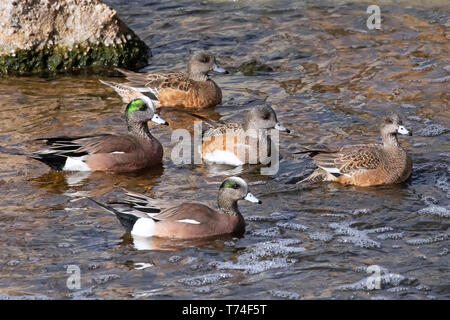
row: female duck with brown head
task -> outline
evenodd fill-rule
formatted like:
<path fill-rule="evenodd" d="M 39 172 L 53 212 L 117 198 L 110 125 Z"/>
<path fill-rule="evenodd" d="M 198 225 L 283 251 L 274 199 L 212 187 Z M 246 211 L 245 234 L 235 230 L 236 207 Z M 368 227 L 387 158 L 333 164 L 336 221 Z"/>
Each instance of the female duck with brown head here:
<path fill-rule="evenodd" d="M 402 148 L 397 139 L 397 134 L 408 135 L 412 133 L 404 127 L 401 120 L 397 114 L 391 113 L 383 118 L 380 129 L 383 144 L 373 144 L 346 146 L 336 150 L 329 148 L 305 148 L 297 153 L 305 153 L 309 154 L 319 168 L 308 177 L 300 182 L 332 181 L 344 184 L 349 184 L 361 186 L 371 186 L 396 183 L 400 183 L 406 180 L 410 176 L 412 168 L 412 160 L 405 150 Z"/>
<path fill-rule="evenodd" d="M 271 156 L 271 140 L 266 130 L 273 129 L 283 132 L 290 133 L 290 130 L 279 123 L 275 112 L 270 105 L 262 105 L 251 108 L 245 111 L 245 115 L 242 123 L 228 122 L 230 123 L 219 122 L 215 122 L 197 115 L 190 114 L 205 121 L 209 128 L 203 132 L 202 138 L 203 138 L 200 154 L 207 163 L 224 164 L 234 166 L 239 166 L 245 164 L 255 164 L 262 163 L 263 152 L 267 151 L 266 157 Z"/>
<path fill-rule="evenodd" d="M 160 107 L 180 107 L 200 109 L 212 107 L 222 102 L 222 94 L 221 90 L 215 82 L 209 78 L 208 73 L 212 71 L 219 73 L 228 73 L 227 71 L 219 67 L 213 54 L 207 51 L 202 51 L 193 54 L 189 60 L 187 73 L 168 71 L 137 73 L 117 68 L 117 70 L 124 74 L 129 82 L 127 85 L 136 92 L 150 92 L 158 98 Z M 121 96 L 123 94 L 113 87 Z"/>

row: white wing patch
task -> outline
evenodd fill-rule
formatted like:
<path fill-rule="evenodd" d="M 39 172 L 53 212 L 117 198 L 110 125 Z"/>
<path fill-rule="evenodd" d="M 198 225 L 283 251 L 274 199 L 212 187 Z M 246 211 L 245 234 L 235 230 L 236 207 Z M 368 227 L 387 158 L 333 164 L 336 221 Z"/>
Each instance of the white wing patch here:
<path fill-rule="evenodd" d="M 200 222 L 192 219 L 180 219 L 182 220 L 177 220 L 177 222 L 187 223 L 192 224 L 200 224 Z"/>
<path fill-rule="evenodd" d="M 117 151 L 115 151 L 110 154 L 123 154 L 126 152 Z"/>

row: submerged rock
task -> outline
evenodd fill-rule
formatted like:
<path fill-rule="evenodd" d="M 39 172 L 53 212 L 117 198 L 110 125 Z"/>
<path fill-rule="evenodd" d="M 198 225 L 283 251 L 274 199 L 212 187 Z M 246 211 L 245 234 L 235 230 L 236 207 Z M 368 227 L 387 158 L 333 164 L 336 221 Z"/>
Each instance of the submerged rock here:
<path fill-rule="evenodd" d="M 241 72 L 246 76 L 250 76 L 266 74 L 273 71 L 273 69 L 269 66 L 262 63 L 256 60 L 250 60 L 252 61 L 245 62 L 240 65 L 237 69 L 237 71 Z"/>
<path fill-rule="evenodd" d="M 115 10 L 104 4 L 99 0 L 30 0 L 26 1 L 8 0 L 1 0 L 0 5 L 0 74 L 14 73 L 23 74 L 30 73 L 68 71 L 91 66 L 121 66 L 129 68 L 138 68 L 146 65 L 149 54 L 149 48 L 119 19 Z"/>

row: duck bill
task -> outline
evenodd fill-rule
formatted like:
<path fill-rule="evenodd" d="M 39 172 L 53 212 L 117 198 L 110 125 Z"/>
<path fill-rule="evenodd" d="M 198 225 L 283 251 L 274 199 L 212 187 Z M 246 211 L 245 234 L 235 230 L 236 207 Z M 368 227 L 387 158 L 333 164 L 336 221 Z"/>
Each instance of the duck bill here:
<path fill-rule="evenodd" d="M 412 132 L 408 130 L 403 126 L 399 126 L 397 132 L 400 134 L 405 135 L 412 136 Z"/>
<path fill-rule="evenodd" d="M 212 70 L 217 73 L 227 74 L 230 73 L 226 70 L 216 65 L 215 64 Z"/>
<path fill-rule="evenodd" d="M 280 124 L 280 123 L 276 123 L 275 127 L 273 128 L 281 132 L 291 133 L 290 132 L 290 130 Z"/>
<path fill-rule="evenodd" d="M 169 123 L 163 119 L 157 114 L 154 114 L 154 115 L 151 120 L 152 121 L 158 124 L 165 125 L 169 125 Z"/>
<path fill-rule="evenodd" d="M 249 202 L 261 204 L 262 202 L 258 199 L 251 193 L 249 192 L 244 199 L 245 200 L 249 201 Z"/>

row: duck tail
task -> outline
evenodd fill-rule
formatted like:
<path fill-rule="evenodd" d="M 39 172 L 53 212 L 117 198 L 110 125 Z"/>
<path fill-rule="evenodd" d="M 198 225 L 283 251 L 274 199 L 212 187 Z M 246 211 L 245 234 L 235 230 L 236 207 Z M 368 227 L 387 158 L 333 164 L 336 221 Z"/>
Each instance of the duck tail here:
<path fill-rule="evenodd" d="M 67 160 L 67 156 L 65 156 L 53 153 L 38 152 L 27 155 L 30 159 L 31 158 L 35 159 L 45 164 L 51 168 L 52 169 L 58 171 L 62 171 L 65 166 Z"/>
<path fill-rule="evenodd" d="M 114 69 L 119 72 L 126 76 L 131 76 L 136 74 L 136 72 L 135 72 L 121 68 L 117 67 L 114 68 Z"/>
<path fill-rule="evenodd" d="M 118 87 L 117 83 L 108 81 L 106 81 L 99 79 L 99 83 L 100 82 L 105 85 L 110 87 L 116 90 Z"/>
<path fill-rule="evenodd" d="M 132 231 L 135 224 L 139 218 L 139 217 L 135 216 L 132 214 L 128 214 L 120 211 L 110 206 L 101 203 L 89 197 L 86 197 L 90 200 L 107 211 L 113 214 L 117 217 L 119 221 L 126 230 L 127 232 L 131 232 Z"/>
<path fill-rule="evenodd" d="M 327 172 L 320 168 L 319 168 L 314 171 L 314 172 L 304 179 L 298 182 L 297 183 L 297 184 L 308 183 L 315 183 L 319 182 L 326 181 L 328 175 Z"/>

